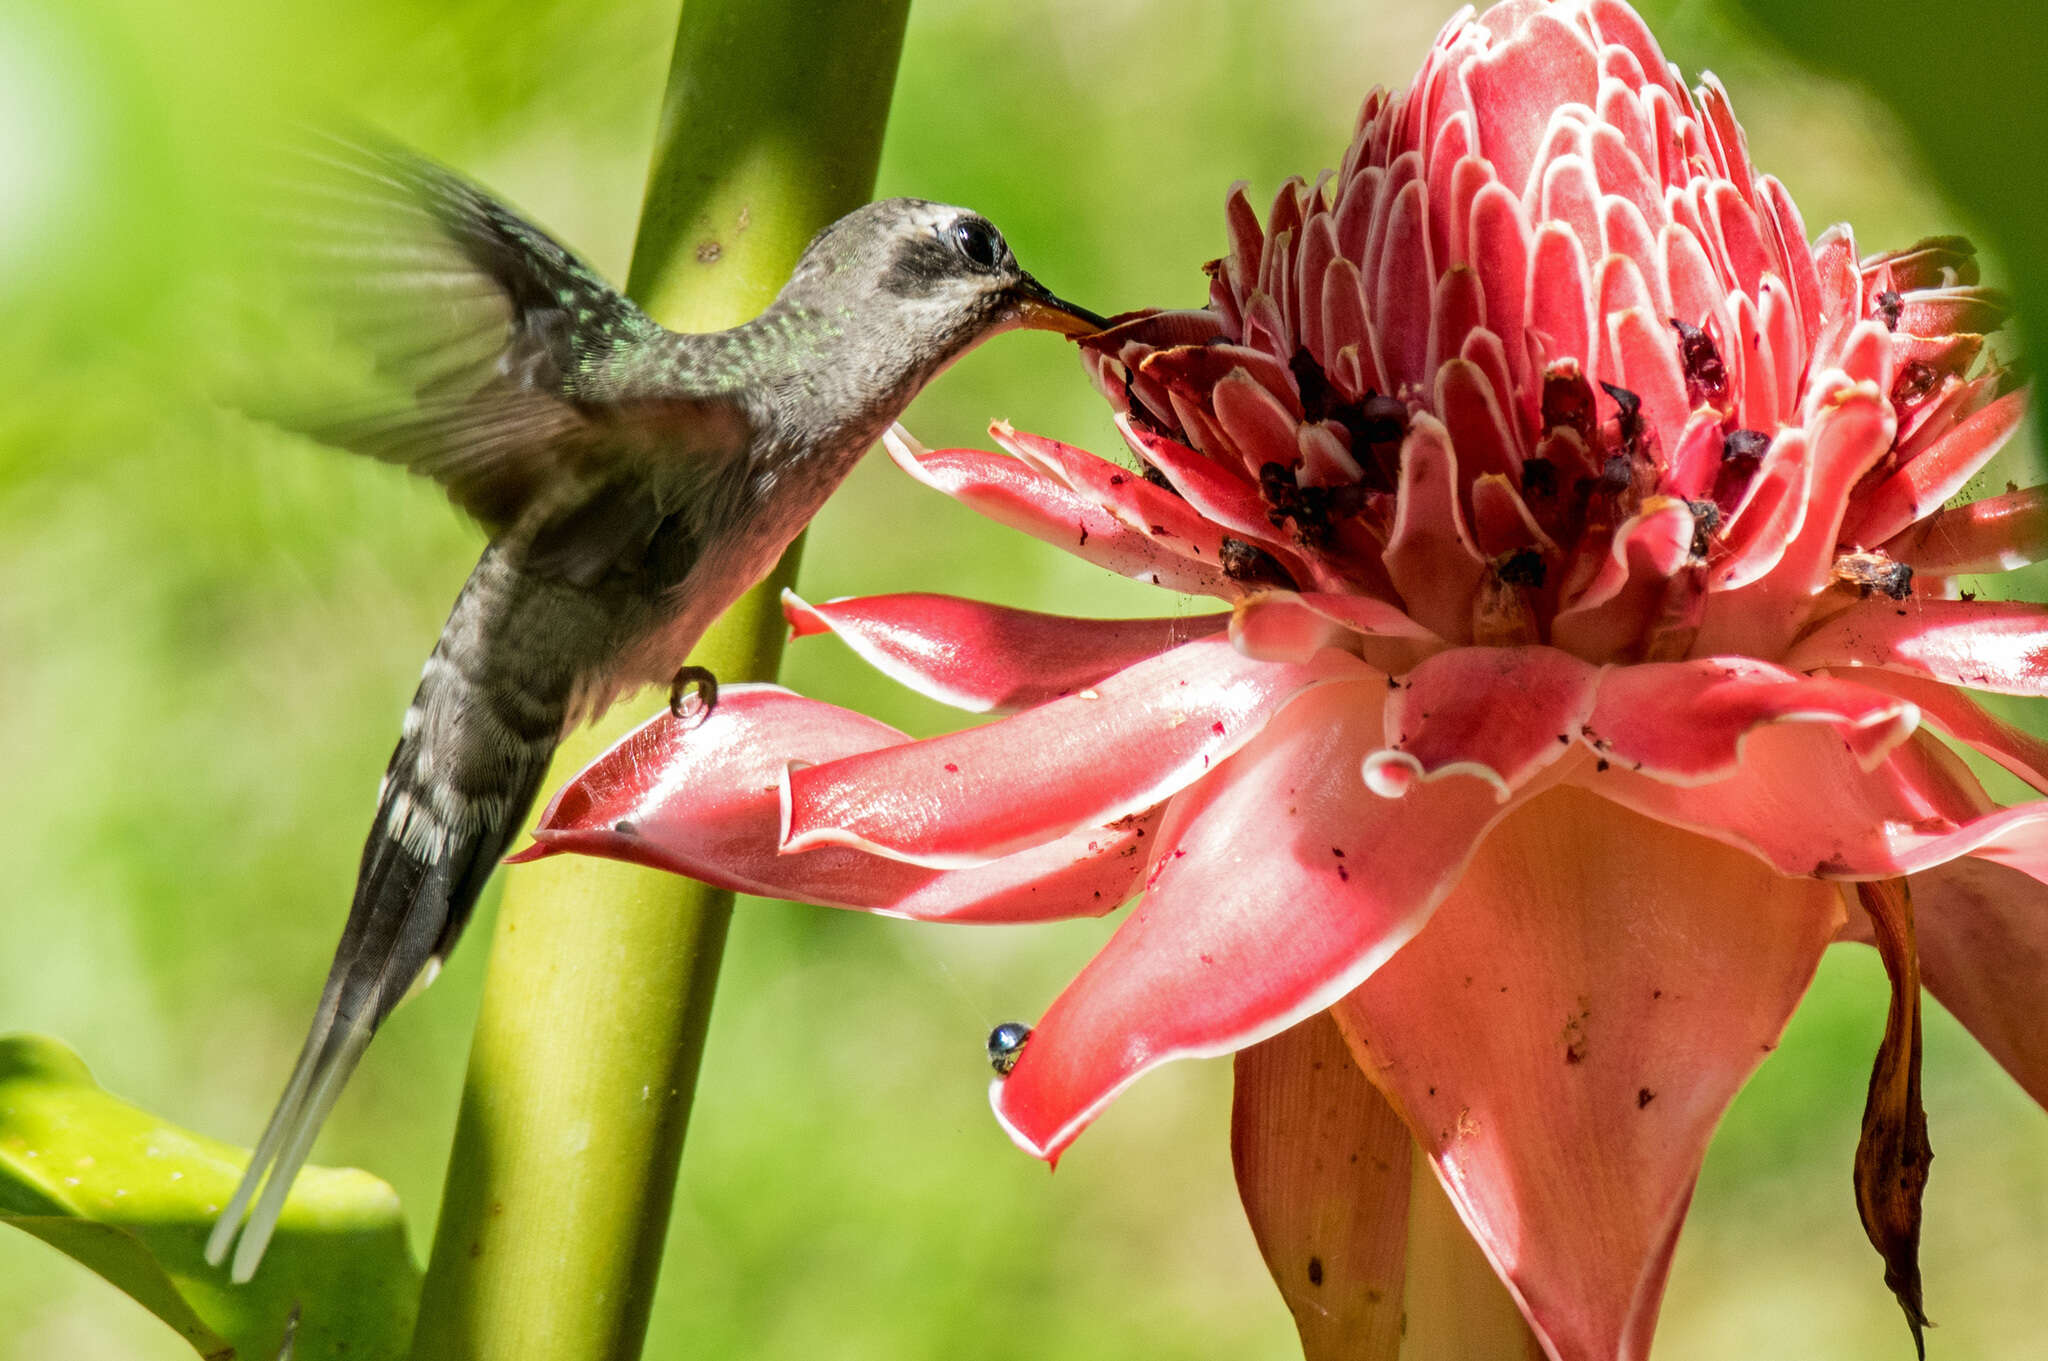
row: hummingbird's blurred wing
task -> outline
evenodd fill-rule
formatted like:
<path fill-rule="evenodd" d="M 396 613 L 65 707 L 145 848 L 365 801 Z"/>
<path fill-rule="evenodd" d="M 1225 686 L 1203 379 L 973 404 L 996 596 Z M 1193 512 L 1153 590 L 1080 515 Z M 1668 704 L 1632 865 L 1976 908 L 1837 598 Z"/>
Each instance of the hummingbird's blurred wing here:
<path fill-rule="evenodd" d="M 281 421 L 318 439 L 397 464 L 436 481 L 495 537 L 517 530 L 540 543 L 535 565 L 577 578 L 601 572 L 648 539 L 705 476 L 745 450 L 751 431 L 742 405 L 677 365 L 649 365 L 648 357 L 674 338 L 560 244 L 455 173 L 367 134 L 309 133 L 294 147 L 277 223 L 296 284 L 330 316 L 345 339 L 364 348 L 393 395 L 337 413 L 294 414 Z"/>

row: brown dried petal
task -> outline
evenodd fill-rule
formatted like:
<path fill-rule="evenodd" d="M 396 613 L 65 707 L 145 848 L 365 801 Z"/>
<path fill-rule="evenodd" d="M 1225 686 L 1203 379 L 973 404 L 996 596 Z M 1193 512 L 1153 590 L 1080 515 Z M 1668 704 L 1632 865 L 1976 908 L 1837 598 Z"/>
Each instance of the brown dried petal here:
<path fill-rule="evenodd" d="M 1253 1234 L 1296 1321 L 1306 1355 L 1312 1359 L 1392 1357 L 1401 1347 L 1408 1222 L 1410 1135 L 1399 1117 L 1360 1071 L 1330 1015 L 1321 1012 L 1287 1031 L 1237 1053 L 1231 1143 L 1234 1168 Z"/>
<path fill-rule="evenodd" d="M 1859 897 L 1872 922 L 1874 938 L 1893 988 L 1884 1036 L 1874 1064 L 1854 1167 L 1855 1196 L 1866 1234 L 1885 1262 L 1885 1280 L 1905 1312 L 1920 1359 L 1925 1359 L 1924 1329 L 1930 1325 L 1924 1312 L 1918 1254 L 1923 1198 L 1931 1157 L 1920 1085 L 1922 1050 L 1918 953 L 1909 891 L 1903 879 L 1857 883 Z"/>

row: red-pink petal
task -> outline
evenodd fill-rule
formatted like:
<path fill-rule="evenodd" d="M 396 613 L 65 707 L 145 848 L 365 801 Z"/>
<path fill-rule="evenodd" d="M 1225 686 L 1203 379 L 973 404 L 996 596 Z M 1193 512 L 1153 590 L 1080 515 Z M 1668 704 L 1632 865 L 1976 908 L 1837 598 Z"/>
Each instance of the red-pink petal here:
<path fill-rule="evenodd" d="M 1883 543 L 1884 552 L 1920 573 L 1935 577 L 2008 571 L 2048 558 L 2048 487 L 2030 487 L 1940 510 Z"/>
<path fill-rule="evenodd" d="M 1453 358 L 1436 370 L 1435 405 L 1459 458 L 1459 467 L 1465 478 L 1515 474 L 1520 464 L 1519 451 L 1509 428 L 1507 413 L 1484 372 L 1468 359 Z"/>
<path fill-rule="evenodd" d="M 1491 560 L 1511 551 L 1541 545 L 1545 551 L 1555 552 L 1557 547 L 1536 521 L 1526 502 L 1508 477 L 1498 474 L 1486 474 L 1476 479 L 1471 486 L 1472 530 L 1479 550 Z"/>
<path fill-rule="evenodd" d="M 1867 544 L 1886 540 L 1957 494 L 2014 433 L 2025 413 L 2026 390 L 2009 393 L 1970 415 L 1870 491 L 1863 519 L 1855 526 L 1856 541 Z"/>
<path fill-rule="evenodd" d="M 1122 416 L 1117 425 L 1134 452 L 1160 470 L 1186 500 L 1190 509 L 1234 535 L 1264 547 L 1304 578 L 1309 573 L 1283 534 L 1272 525 L 1256 487 L 1234 468 L 1198 453 L 1177 442 L 1154 433 Z"/>
<path fill-rule="evenodd" d="M 1529 232 L 1516 196 L 1498 183 L 1489 183 L 1475 195 L 1470 212 L 1469 237 L 1472 267 L 1478 272 L 1485 304 L 1487 328 L 1497 335 L 1516 337 L 1518 343 L 1505 347 L 1509 365 L 1520 376 L 1526 369 L 1525 347 L 1518 340 L 1524 326 L 1528 280 Z"/>
<path fill-rule="evenodd" d="M 1706 200 L 1707 210 L 1712 214 L 1738 288 L 1753 299 L 1759 295 L 1763 273 L 1773 263 L 1756 218 L 1743 196 L 1749 187 L 1747 183 L 1740 189 L 1733 183 L 1724 180 L 1715 183 Z"/>
<path fill-rule="evenodd" d="M 1080 619 L 992 605 L 951 596 L 920 593 L 842 599 L 813 605 L 785 590 L 782 607 L 795 637 L 834 632 L 871 666 L 930 698 L 972 712 L 1010 712 L 1079 691 L 1138 661 L 1226 627 L 1230 615 L 1142 619 Z"/>
<path fill-rule="evenodd" d="M 1932 336 L 1954 333 L 1986 333 L 2001 329 L 2008 311 L 2005 297 L 1996 290 L 1971 285 L 1913 290 L 1905 294 L 1899 322 L 1901 330 L 1913 335 Z"/>
<path fill-rule="evenodd" d="M 2028 731 L 2005 722 L 1969 697 L 1963 689 L 1914 675 L 1872 667 L 1854 672 L 1856 685 L 1898 697 L 1920 708 L 1923 720 L 1951 738 L 1987 756 L 2038 790 L 2048 794 L 2048 744 Z"/>
<path fill-rule="evenodd" d="M 950 496 L 991 519 L 1031 535 L 1122 575 L 1182 592 L 1234 599 L 1243 592 L 1219 568 L 1168 550 L 1107 511 L 1019 461 L 971 450 L 928 451 L 915 443 L 899 425 L 884 436 L 884 446 L 900 468 L 925 485 Z"/>
<path fill-rule="evenodd" d="M 1595 177 L 1591 163 L 1583 154 L 1569 153 L 1552 160 L 1543 168 L 1535 220 L 1559 222 L 1569 229 L 1586 249 L 1589 257 L 1597 257 L 1603 246 L 1599 206 L 1600 186 Z"/>
<path fill-rule="evenodd" d="M 1527 328 L 1547 339 L 1546 359 L 1577 358 L 1590 369 L 1594 361 L 1590 341 L 1594 324 L 1591 312 L 1589 267 L 1580 240 L 1559 223 L 1543 223 L 1535 229 L 1530 257 L 1527 291 Z"/>
<path fill-rule="evenodd" d="M 1433 266 L 1428 239 L 1426 189 L 1420 181 L 1411 181 L 1396 194 L 1389 215 L 1385 244 L 1373 282 L 1371 312 L 1382 348 L 1383 373 L 1397 395 L 1409 385 L 1426 383 L 1425 363 L 1431 320 Z"/>
<path fill-rule="evenodd" d="M 1479 836 L 1503 811 L 1484 782 L 1457 778 L 1429 784 L 1403 800 L 1377 800 L 1361 789 L 1358 764 L 1378 742 L 1380 680 L 1316 689 L 1283 712 L 1252 745 L 1171 802 L 1144 897 L 1104 947 L 1047 1011 L 1011 1075 L 993 1089 L 996 1113 L 1017 1144 L 1037 1156 L 1055 1160 L 1108 1101 L 1145 1071 L 1170 1059 L 1225 1054 L 1282 1031 L 1346 994 L 1403 943 L 1452 886 Z"/>
<path fill-rule="evenodd" d="M 1293 593 L 1278 591 L 1241 601 L 1230 617 L 1228 630 L 1231 643 L 1246 657 L 1264 661 L 1294 663 L 1306 662 L 1323 648 L 1338 643 L 1344 631 L 1327 617 L 1307 607 Z"/>
<path fill-rule="evenodd" d="M 1339 257 L 1327 270 L 1322 294 L 1323 326 L 1326 341 L 1335 356 L 1352 355 L 1360 367 L 1360 385 L 1345 394 L 1353 399 L 1363 397 L 1365 389 L 1384 391 L 1387 387 L 1378 361 L 1379 344 L 1366 309 L 1364 286 L 1358 267 L 1350 258 Z M 1332 378 L 1338 378 L 1342 363 L 1332 365 Z"/>
<path fill-rule="evenodd" d="M 1798 388 L 1805 345 L 1796 310 L 1797 304 L 1789 288 L 1775 277 L 1766 277 L 1758 310 L 1760 351 L 1766 352 L 1773 369 L 1769 385 L 1770 395 L 1761 413 L 1766 417 L 1765 423 L 1755 428 L 1769 429 L 1788 413 Z M 1802 242 L 1799 247 L 1803 256 L 1804 247 Z"/>
<path fill-rule="evenodd" d="M 1557 646 L 1587 657 L 1625 656 L 1645 638 L 1661 611 L 1674 579 L 1689 562 L 1695 522 L 1689 507 L 1680 500 L 1659 497 L 1646 502 L 1644 509 L 1617 529 L 1609 553 L 1581 595 L 1553 619 L 1552 637 Z"/>
<path fill-rule="evenodd" d="M 1844 337 L 1865 315 L 1861 280 L 1852 233 L 1845 224 L 1832 225 L 1814 244 L 1812 252 L 1818 289 L 1820 327 L 1813 339 L 1809 372 L 1817 374 L 1836 365 Z"/>
<path fill-rule="evenodd" d="M 1256 211 L 1250 204 L 1247 193 L 1248 182 L 1238 181 L 1232 185 L 1226 200 L 1226 223 L 1231 249 L 1225 265 L 1236 296 L 1241 299 L 1250 293 L 1255 285 L 1264 245 L 1264 236 Z"/>
<path fill-rule="evenodd" d="M 1739 773 L 1714 783 L 1684 788 L 1618 767 L 1578 775 L 1578 782 L 1624 806 L 1747 851 L 1785 874 L 1835 879 L 1881 878 L 1916 872 L 1971 852 L 2048 875 L 2048 862 L 2034 856 L 2048 808 L 2039 802 L 2005 810 L 1992 805 L 1956 756 L 1927 734 L 1916 734 L 1870 772 L 1863 772 L 1842 740 L 1826 730 L 1796 724 L 1756 728 L 1743 746 Z"/>
<path fill-rule="evenodd" d="M 1704 406 L 1690 415 L 1674 448 L 1668 452 L 1669 471 L 1665 481 L 1665 488 L 1672 494 L 1691 499 L 1705 497 L 1713 491 L 1721 469 L 1725 438 L 1721 412 Z"/>
<path fill-rule="evenodd" d="M 1457 457 L 1443 425 L 1428 416 L 1416 416 L 1403 443 L 1397 508 L 1384 559 L 1385 567 L 1410 616 L 1443 638 L 1462 642 L 1470 637 L 1472 600 L 1486 569 L 1464 522 Z"/>
<path fill-rule="evenodd" d="M 1776 1041 L 1843 915 L 1832 887 L 1784 879 L 1744 857 L 1563 788 L 1532 800 L 1489 835 L 1454 891 L 1419 934 L 1335 1010 L 1362 1066 L 1402 1112 L 1460 1211 L 1553 1355 L 1568 1361 L 1640 1361 L 1647 1357 L 1670 1258 L 1711 1131 L 1728 1102 Z"/>
<path fill-rule="evenodd" d="M 1595 749 L 1607 760 L 1675 784 L 1699 784 L 1727 777 L 1738 769 L 1744 743 L 1755 730 L 1769 723 L 1824 724 L 1841 736 L 1865 768 L 1873 766 L 1915 730 L 1919 716 L 1913 703 L 1842 680 L 1805 677 L 1766 662 L 1746 657 L 1715 657 L 1609 668 L 1601 679 L 1597 703 L 1588 724 Z"/>
<path fill-rule="evenodd" d="M 1557 649 L 1531 646 L 1451 649 L 1431 657 L 1401 679 L 1383 710 L 1387 748 L 1367 755 L 1362 770 L 1366 787 L 1387 798 L 1407 797 L 1417 783 L 1455 776 L 1484 779 L 1503 802 L 1538 772 L 1572 749 L 1592 713 L 1600 669 Z"/>
<path fill-rule="evenodd" d="M 1536 12 L 1523 22 L 1510 38 L 1463 66 L 1462 77 L 1478 125 L 1478 152 L 1492 160 L 1503 183 L 1519 189 L 1529 177 L 1532 154 L 1556 106 L 1570 101 L 1591 106 L 1599 91 L 1596 50 L 1586 38 L 1547 13 Z"/>
<path fill-rule="evenodd" d="M 1766 330 L 1761 308 L 1739 292 L 1728 298 L 1712 320 L 1718 346 L 1735 378 L 1736 420 L 1742 428 L 1771 431 L 1796 402 L 1799 388 L 1796 374 L 1787 384 L 1781 371 L 1776 341 Z M 1782 327 L 1782 318 L 1772 318 Z M 1733 320 L 1724 325 L 1723 316 Z"/>
<path fill-rule="evenodd" d="M 1322 299 L 1324 283 L 1330 262 L 1338 254 L 1333 220 L 1328 213 L 1319 213 L 1306 224 L 1301 246 L 1301 258 L 1295 281 L 1295 302 L 1303 346 L 1317 362 L 1327 365 L 1333 352 L 1324 332 Z"/>
<path fill-rule="evenodd" d="M 1403 639 L 1427 644 L 1441 641 L 1394 606 L 1374 598 L 1314 592 L 1297 593 L 1273 590 L 1241 603 L 1233 616 L 1232 630 L 1234 639 L 1245 633 L 1249 616 L 1268 612 L 1276 615 L 1309 614 L 1321 621 L 1367 637 Z M 1274 620 L 1256 625 L 1254 630 L 1270 637 L 1289 633 L 1304 639 L 1324 635 L 1306 620 Z"/>
<path fill-rule="evenodd" d="M 1743 613 L 1753 642 L 1742 650 L 1773 656 L 1812 610 L 1812 597 L 1827 584 L 1840 540 L 1844 517 L 1858 482 L 1889 452 L 1896 419 L 1890 403 L 1874 388 L 1863 386 L 1843 390 L 1808 422 L 1806 512 L 1770 573 L 1751 587 L 1739 600 L 1723 603 L 1724 610 Z"/>
<path fill-rule="evenodd" d="M 1690 411 L 1684 375 L 1680 367 L 1670 326 L 1644 309 L 1639 308 L 1606 317 L 1606 328 L 1619 368 L 1618 384 L 1635 392 L 1642 402 L 1642 413 L 1649 430 L 1655 433 L 1659 449 L 1668 452 L 1676 446 Z"/>
<path fill-rule="evenodd" d="M 1723 293 L 1710 261 L 1697 238 L 1676 224 L 1667 224 L 1659 232 L 1660 261 L 1674 316 L 1693 325 L 1703 325 L 1715 312 Z"/>
<path fill-rule="evenodd" d="M 1081 498 L 1091 501 L 1131 528 L 1178 556 L 1191 556 L 1204 565 L 1222 561 L 1220 528 L 1194 511 L 1185 500 L 1096 455 L 1055 440 L 1013 429 L 1005 422 L 995 422 L 989 431 L 997 443 L 1024 463 L 1063 483 Z"/>
<path fill-rule="evenodd" d="M 1841 390 L 1812 417 L 1805 466 L 1805 511 L 1769 570 L 1737 594 L 1723 594 L 1700 645 L 1706 650 L 1778 656 L 1813 614 L 1815 596 L 1828 585 L 1837 553 L 1845 511 L 1860 481 L 1889 451 L 1895 424 L 1893 408 L 1873 387 L 1861 385 Z M 1735 562 L 1721 569 L 1724 588 L 1738 575 Z M 1750 552 L 1759 547 L 1753 539 L 1740 556 L 1754 566 Z M 1782 434 L 1772 453 L 1786 440 Z"/>
<path fill-rule="evenodd" d="M 1734 591 L 1761 579 L 1781 560 L 1788 543 L 1803 521 L 1811 478 L 1807 435 L 1800 427 L 1782 427 L 1770 443 L 1744 497 L 1733 512 L 1725 538 L 1725 556 L 1713 563 L 1712 580 L 1717 591 Z"/>
<path fill-rule="evenodd" d="M 1821 291 L 1812 250 L 1808 246 L 1804 222 L 1788 191 L 1776 177 L 1767 175 L 1760 178 L 1767 195 L 1768 207 L 1786 248 L 1786 265 L 1789 272 L 1789 281 L 1800 322 L 1801 356 L 1818 331 L 1822 310 Z"/>
<path fill-rule="evenodd" d="M 788 759 L 828 760 L 909 740 L 869 718 L 762 684 L 726 686 L 714 711 L 700 725 L 661 715 L 630 734 L 579 774 L 553 799 L 535 832 L 537 846 L 519 859 L 570 851 L 650 865 L 736 891 L 926 920 L 1007 923 L 1099 915 L 1115 908 L 1133 892 L 1158 816 L 1156 810 L 1113 827 L 1093 829 L 972 869 L 944 873 L 835 847 L 788 856 L 777 851 L 780 773 Z"/>
<path fill-rule="evenodd" d="M 1245 657 L 1225 638 L 1204 638 L 1146 659 L 1090 688 L 996 723 L 915 743 L 789 770 L 786 782 L 785 851 L 840 844 L 939 869 L 977 864 L 1151 807 L 1183 788 L 1254 737 L 1280 710 L 1310 688 L 1369 672 L 1356 658 L 1332 649 L 1303 665 L 1272 664 Z"/>
<path fill-rule="evenodd" d="M 1929 677 L 1949 684 L 2018 695 L 2048 695 L 2048 607 L 2025 602 L 1948 600 L 1909 598 L 1901 602 L 1880 596 L 1848 606 L 1801 639 L 1784 659 L 1792 669 L 1876 667 Z"/>

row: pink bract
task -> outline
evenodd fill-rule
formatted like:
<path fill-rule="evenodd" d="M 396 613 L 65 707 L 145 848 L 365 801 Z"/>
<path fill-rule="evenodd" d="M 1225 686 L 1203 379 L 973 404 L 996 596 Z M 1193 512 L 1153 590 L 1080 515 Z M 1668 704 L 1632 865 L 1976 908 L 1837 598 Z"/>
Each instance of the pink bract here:
<path fill-rule="evenodd" d="M 1842 884 L 1904 877 L 1914 892 L 1926 982 L 2037 1100 L 2048 1096 L 2048 802 L 1999 808 L 1946 743 L 1969 745 L 2048 790 L 2048 748 L 1985 711 L 1966 690 L 2048 695 L 2048 609 L 1972 598 L 1960 578 L 2048 555 L 2048 515 L 2038 488 L 1944 510 L 2018 425 L 2025 399 L 1985 343 L 2004 313 L 1955 238 L 1861 258 L 1845 225 L 1811 239 L 1784 185 L 1756 171 L 1720 84 L 1688 90 L 1622 0 L 1510 0 L 1446 27 L 1407 92 L 1370 94 L 1338 172 L 1284 185 L 1263 220 L 1237 186 L 1206 310 L 1134 313 L 1083 346 L 1136 467 L 998 425 L 1001 454 L 888 444 L 912 477 L 1111 570 L 1224 602 L 1229 613 L 1185 620 L 1065 620 L 940 596 L 788 605 L 798 634 L 835 630 L 895 678 L 953 705 L 1014 716 L 924 743 L 770 686 L 737 690 L 701 729 L 659 718 L 582 774 L 547 813 L 539 845 L 637 859 L 751 891 L 940 920 L 1024 921 L 1135 909 L 1044 1017 L 992 1101 L 1016 1142 L 1050 1161 L 1130 1082 L 1166 1059 L 1237 1052 L 1330 1011 L 1360 1068 L 1400 1116 L 1551 1356 L 1645 1356 L 1672 1250 L 1713 1125 L 1784 1025 L 1845 919 Z M 1245 1179 L 1262 1242 L 1289 1242 L 1269 1184 Z M 1270 1058 L 1239 1102 L 1249 1129 L 1278 1080 Z"/>

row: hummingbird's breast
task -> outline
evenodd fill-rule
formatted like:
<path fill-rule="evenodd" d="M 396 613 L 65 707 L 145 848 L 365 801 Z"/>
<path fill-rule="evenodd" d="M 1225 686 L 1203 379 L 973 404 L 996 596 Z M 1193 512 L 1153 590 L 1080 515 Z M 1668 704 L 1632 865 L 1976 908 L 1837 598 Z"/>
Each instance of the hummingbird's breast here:
<path fill-rule="evenodd" d="M 745 592 L 764 578 L 897 413 L 865 412 L 833 429 L 779 430 L 762 440 L 701 496 L 671 532 L 690 535 L 688 570 L 652 602 L 641 626 L 619 656 L 618 687 L 668 683 L 712 623 Z"/>

